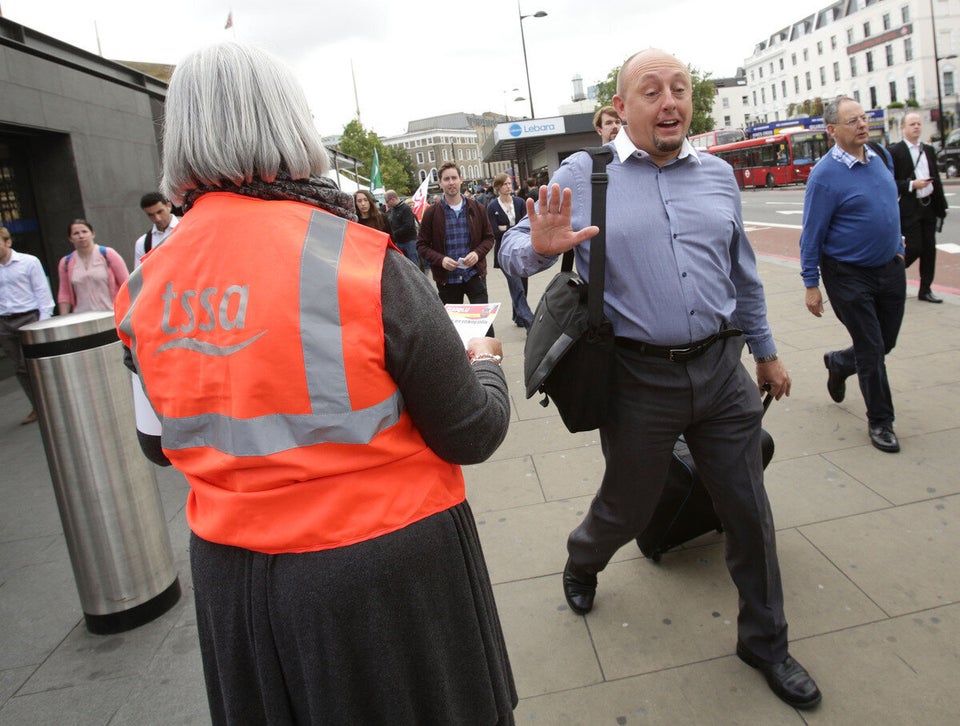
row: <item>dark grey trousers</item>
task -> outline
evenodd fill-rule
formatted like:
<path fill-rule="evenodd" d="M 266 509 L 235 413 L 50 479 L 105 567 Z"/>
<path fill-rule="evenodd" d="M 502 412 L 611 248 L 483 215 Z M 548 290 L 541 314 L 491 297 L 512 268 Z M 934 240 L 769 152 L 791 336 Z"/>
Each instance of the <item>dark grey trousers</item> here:
<path fill-rule="evenodd" d="M 763 483 L 760 443 L 762 404 L 757 387 L 740 361 L 743 340 L 734 338 L 716 343 L 700 358 L 680 364 L 619 349 L 612 417 L 599 431 L 606 467 L 601 486 L 583 522 L 568 537 L 568 551 L 573 564 L 586 573 L 600 572 L 619 548 L 632 540 L 646 527 L 659 500 L 677 436 L 684 434 L 725 531 L 727 567 L 739 593 L 738 635 L 742 643 L 758 657 L 771 662 L 781 662 L 787 655 L 787 628 L 772 516 Z"/>

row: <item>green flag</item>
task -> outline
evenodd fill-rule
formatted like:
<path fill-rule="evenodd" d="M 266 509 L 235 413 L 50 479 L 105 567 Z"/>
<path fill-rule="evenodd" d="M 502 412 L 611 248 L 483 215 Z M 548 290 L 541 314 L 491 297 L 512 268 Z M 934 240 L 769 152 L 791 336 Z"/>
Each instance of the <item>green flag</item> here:
<path fill-rule="evenodd" d="M 380 169 L 379 159 L 377 150 L 375 147 L 373 154 L 370 177 L 370 190 L 372 194 L 377 195 L 378 191 L 381 195 L 384 191 L 384 186 Z"/>

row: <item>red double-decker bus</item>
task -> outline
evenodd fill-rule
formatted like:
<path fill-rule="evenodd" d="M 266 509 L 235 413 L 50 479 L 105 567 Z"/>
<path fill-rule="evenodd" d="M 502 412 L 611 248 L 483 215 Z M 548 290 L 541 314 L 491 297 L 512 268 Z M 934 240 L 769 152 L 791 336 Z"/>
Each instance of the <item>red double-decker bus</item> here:
<path fill-rule="evenodd" d="M 740 187 L 773 187 L 788 184 L 805 183 L 812 167 L 827 151 L 830 145 L 826 131 L 793 130 L 774 135 L 710 147 L 707 151 L 731 164 Z"/>
<path fill-rule="evenodd" d="M 689 142 L 698 150 L 706 150 L 715 145 L 727 144 L 740 141 L 746 138 L 743 129 L 720 129 L 694 135 L 688 137 Z"/>

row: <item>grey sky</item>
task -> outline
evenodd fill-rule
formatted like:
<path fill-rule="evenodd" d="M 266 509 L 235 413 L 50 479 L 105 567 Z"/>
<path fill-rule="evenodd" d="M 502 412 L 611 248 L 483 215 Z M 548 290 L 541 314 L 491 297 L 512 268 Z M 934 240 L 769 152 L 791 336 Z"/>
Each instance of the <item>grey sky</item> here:
<path fill-rule="evenodd" d="M 202 45 L 227 39 L 253 42 L 279 55 L 294 68 L 306 89 L 319 128 L 323 134 L 338 133 L 355 114 L 351 61 L 355 70 L 362 122 L 383 137 L 402 133 L 411 119 L 458 111 L 529 114 L 529 103 L 512 100 L 527 95 L 516 0 L 387 2 L 311 0 L 166 1 L 152 5 L 119 0 L 2 0 L 1 7 L 6 18 L 97 53 L 96 23 L 104 56 L 116 59 L 175 63 L 187 52 Z M 763 11 L 747 10 L 747 3 L 710 0 L 674 0 L 660 3 L 647 0 L 520 0 L 524 15 L 544 10 L 548 17 L 523 20 L 536 116 L 551 116 L 570 99 L 574 74 L 582 76 L 585 87 L 602 79 L 630 53 L 649 46 L 659 47 L 716 77 L 730 76 L 769 34 L 828 5 L 828 0 L 796 0 L 790 3 L 763 3 Z M 223 29 L 231 9 L 235 27 Z"/>

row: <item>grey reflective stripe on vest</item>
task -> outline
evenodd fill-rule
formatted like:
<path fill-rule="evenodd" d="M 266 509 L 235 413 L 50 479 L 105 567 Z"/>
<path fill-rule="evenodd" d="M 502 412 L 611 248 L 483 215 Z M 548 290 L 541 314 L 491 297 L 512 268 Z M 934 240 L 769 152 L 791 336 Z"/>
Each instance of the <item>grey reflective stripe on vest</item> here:
<path fill-rule="evenodd" d="M 311 215 L 303 248 L 300 267 L 300 327 L 302 351 L 311 406 L 310 414 L 274 414 L 253 418 L 234 418 L 219 414 L 206 414 L 180 418 L 162 417 L 162 446 L 172 450 L 199 447 L 210 447 L 232 456 L 265 456 L 294 448 L 325 443 L 366 444 L 382 431 L 397 423 L 404 407 L 398 389 L 380 403 L 361 410 L 352 410 L 346 378 L 340 331 L 340 316 L 337 284 L 340 256 L 347 229 L 347 221 L 319 211 Z M 129 312 L 123 321 L 129 328 Z M 135 291 L 130 288 L 132 302 Z"/>

